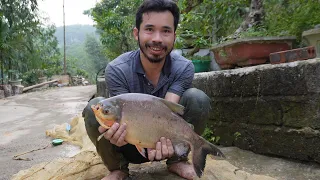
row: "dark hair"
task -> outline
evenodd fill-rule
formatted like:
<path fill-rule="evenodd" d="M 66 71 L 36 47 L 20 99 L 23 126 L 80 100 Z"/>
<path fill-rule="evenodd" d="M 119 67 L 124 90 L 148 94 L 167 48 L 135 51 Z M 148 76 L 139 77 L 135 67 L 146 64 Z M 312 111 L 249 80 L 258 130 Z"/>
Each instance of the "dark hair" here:
<path fill-rule="evenodd" d="M 170 11 L 172 14 L 174 18 L 174 31 L 176 31 L 179 20 L 180 14 L 179 9 L 175 2 L 171 0 L 145 0 L 141 5 L 138 10 L 136 14 L 136 27 L 139 31 L 140 30 L 140 26 L 142 22 L 142 17 L 143 13 L 150 12 L 159 12 Z"/>

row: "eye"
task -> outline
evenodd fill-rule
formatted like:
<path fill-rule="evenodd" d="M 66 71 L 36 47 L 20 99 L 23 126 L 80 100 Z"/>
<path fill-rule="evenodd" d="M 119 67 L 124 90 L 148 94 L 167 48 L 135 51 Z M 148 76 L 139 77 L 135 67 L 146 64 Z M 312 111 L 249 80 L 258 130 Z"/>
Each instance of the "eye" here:
<path fill-rule="evenodd" d="M 147 28 L 146 31 L 152 32 L 153 31 L 152 28 Z"/>
<path fill-rule="evenodd" d="M 109 110 L 104 110 L 104 114 L 108 114 L 109 112 Z"/>

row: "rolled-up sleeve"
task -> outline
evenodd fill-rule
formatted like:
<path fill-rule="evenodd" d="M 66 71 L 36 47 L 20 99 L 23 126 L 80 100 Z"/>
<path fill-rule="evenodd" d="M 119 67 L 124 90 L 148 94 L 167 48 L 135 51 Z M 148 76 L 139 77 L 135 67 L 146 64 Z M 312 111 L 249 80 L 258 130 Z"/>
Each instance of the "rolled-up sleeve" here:
<path fill-rule="evenodd" d="M 172 92 L 172 93 L 176 94 L 181 97 L 184 92 L 188 89 L 191 88 L 193 79 L 194 77 L 194 65 L 191 63 L 189 63 L 184 70 L 183 69 L 181 73 L 177 73 L 179 74 L 175 79 L 170 87 L 169 86 L 168 92 Z"/>
<path fill-rule="evenodd" d="M 129 88 L 126 82 L 126 79 L 121 69 L 114 67 L 110 64 L 108 64 L 105 71 L 105 75 L 106 87 L 109 93 L 109 95 L 110 97 L 125 93 L 129 93 Z"/>

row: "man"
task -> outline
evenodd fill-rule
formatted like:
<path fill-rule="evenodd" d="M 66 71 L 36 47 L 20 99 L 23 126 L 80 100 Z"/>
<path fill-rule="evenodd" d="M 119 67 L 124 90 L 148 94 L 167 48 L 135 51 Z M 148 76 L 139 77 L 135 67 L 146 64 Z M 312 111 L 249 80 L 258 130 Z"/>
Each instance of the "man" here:
<path fill-rule="evenodd" d="M 172 0 L 146 0 L 139 8 L 136 15 L 136 26 L 133 31 L 134 37 L 138 41 L 140 49 L 139 50 L 126 53 L 113 60 L 106 68 L 106 79 L 107 87 L 110 97 L 124 93 L 144 93 L 153 95 L 185 106 L 185 113 L 183 117 L 186 121 L 194 126 L 194 130 L 200 135 L 204 130 L 210 107 L 210 100 L 206 94 L 199 90 L 190 87 L 194 76 L 194 67 L 192 62 L 179 55 L 172 53 L 176 36 L 175 32 L 177 28 L 180 14 L 177 6 Z M 103 98 L 95 98 L 89 102 L 83 113 L 86 123 L 86 127 L 89 137 L 95 145 L 98 153 L 111 173 L 103 179 L 125 179 L 129 174 L 128 163 L 142 163 L 155 160 L 157 161 L 167 159 L 168 170 L 186 179 L 191 179 L 196 176 L 193 167 L 188 161 L 187 156 L 181 157 L 174 156 L 174 150 L 171 141 L 163 136 L 156 144 L 156 149 L 147 149 L 147 158 L 144 158 L 133 145 L 127 143 L 124 139 L 126 132 L 126 124 L 114 124 L 99 142 L 96 137 L 107 130 L 98 125 L 90 106 L 97 103 Z"/>

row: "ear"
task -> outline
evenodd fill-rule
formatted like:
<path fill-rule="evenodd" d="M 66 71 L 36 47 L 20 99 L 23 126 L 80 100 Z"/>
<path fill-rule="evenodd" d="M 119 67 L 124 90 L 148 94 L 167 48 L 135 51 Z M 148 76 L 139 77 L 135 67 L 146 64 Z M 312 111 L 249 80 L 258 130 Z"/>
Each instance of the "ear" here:
<path fill-rule="evenodd" d="M 136 27 L 133 29 L 133 33 L 135 40 L 137 40 L 138 42 L 139 31 Z"/>

